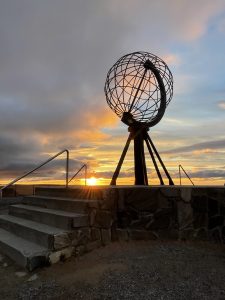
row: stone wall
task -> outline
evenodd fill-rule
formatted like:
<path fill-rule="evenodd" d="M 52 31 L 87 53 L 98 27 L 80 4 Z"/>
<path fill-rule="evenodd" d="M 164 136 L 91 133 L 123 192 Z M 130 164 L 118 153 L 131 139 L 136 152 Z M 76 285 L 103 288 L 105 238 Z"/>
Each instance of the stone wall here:
<path fill-rule="evenodd" d="M 135 239 L 172 239 L 195 240 L 211 240 L 216 242 L 225 243 L 225 187 L 182 187 L 178 186 L 140 187 L 131 186 L 127 187 L 121 187 L 90 187 L 74 189 L 51 189 L 50 196 L 63 196 L 79 198 L 99 200 L 99 207 L 91 210 L 90 214 L 91 230 L 100 230 L 101 240 L 103 244 L 107 244 L 111 239 L 114 240 L 120 239 L 124 240 Z M 43 195 L 46 194 L 46 189 L 40 189 L 36 192 Z"/>
<path fill-rule="evenodd" d="M 216 242 L 225 243 L 225 187 L 218 188 L 212 187 L 208 188 L 204 187 L 152 187 L 151 189 L 147 188 L 138 189 L 134 188 L 130 190 L 120 190 L 118 200 L 118 216 L 117 223 L 119 228 L 117 231 L 118 238 L 127 240 L 132 239 L 170 239 L 193 240 L 210 240 Z"/>

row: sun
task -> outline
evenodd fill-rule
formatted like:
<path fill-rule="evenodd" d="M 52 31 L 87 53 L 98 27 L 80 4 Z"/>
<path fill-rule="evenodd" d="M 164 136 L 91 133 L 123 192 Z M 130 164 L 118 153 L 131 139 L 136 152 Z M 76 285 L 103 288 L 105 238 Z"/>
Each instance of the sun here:
<path fill-rule="evenodd" d="M 87 181 L 87 185 L 89 185 L 93 186 L 98 184 L 98 180 L 94 177 L 90 177 L 92 178 L 88 178 Z"/>

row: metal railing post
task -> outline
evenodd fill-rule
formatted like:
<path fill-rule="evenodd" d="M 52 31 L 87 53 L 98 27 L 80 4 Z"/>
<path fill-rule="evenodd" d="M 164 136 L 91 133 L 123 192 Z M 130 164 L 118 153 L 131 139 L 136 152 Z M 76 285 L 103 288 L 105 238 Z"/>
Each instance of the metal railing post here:
<path fill-rule="evenodd" d="M 85 187 L 87 184 L 87 165 L 85 165 Z"/>
<path fill-rule="evenodd" d="M 66 150 L 66 188 L 68 188 L 69 178 L 69 152 L 70 151 Z"/>
<path fill-rule="evenodd" d="M 181 165 L 179 165 L 179 172 L 180 184 L 181 186 L 181 171 L 180 168 L 181 170 Z"/>
<path fill-rule="evenodd" d="M 72 176 L 68 182 L 68 184 L 78 175 L 83 168 L 85 169 L 85 186 L 86 184 L 87 170 L 87 165 L 85 164 L 83 164 L 79 170 Z"/>
<path fill-rule="evenodd" d="M 181 184 L 181 174 L 180 169 L 182 169 L 188 179 L 189 179 L 193 186 L 195 186 L 192 180 L 182 166 L 183 165 L 179 165 L 179 169 L 180 179 L 180 186 Z"/>

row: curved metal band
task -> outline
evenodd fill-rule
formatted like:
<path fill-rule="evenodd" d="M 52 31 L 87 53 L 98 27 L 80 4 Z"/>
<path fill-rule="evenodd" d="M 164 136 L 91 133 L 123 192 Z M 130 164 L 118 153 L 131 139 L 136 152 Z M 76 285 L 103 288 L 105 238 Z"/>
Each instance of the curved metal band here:
<path fill-rule="evenodd" d="M 158 82 L 160 90 L 161 97 L 160 102 L 160 107 L 159 107 L 157 115 L 155 116 L 153 120 L 148 123 L 147 123 L 149 127 L 151 127 L 157 124 L 162 118 L 165 112 L 166 108 L 166 94 L 165 87 L 163 81 L 159 72 L 155 67 L 153 63 L 149 61 L 148 64 L 149 68 L 154 74 Z"/>

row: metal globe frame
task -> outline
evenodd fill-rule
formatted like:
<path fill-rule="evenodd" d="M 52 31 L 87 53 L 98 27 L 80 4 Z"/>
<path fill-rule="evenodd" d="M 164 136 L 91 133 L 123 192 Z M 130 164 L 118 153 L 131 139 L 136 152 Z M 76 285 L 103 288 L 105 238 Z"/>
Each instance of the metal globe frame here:
<path fill-rule="evenodd" d="M 157 159 L 167 177 L 170 185 L 174 184 L 172 179 L 163 162 L 157 150 L 148 133 L 149 128 L 155 126 L 162 118 L 165 112 L 167 106 L 171 100 L 173 95 L 173 76 L 165 62 L 156 55 L 146 52 L 133 52 L 122 57 L 111 67 L 107 75 L 104 89 L 107 102 L 110 108 L 120 117 L 122 122 L 129 126 L 128 130 L 130 133 L 115 171 L 111 181 L 111 185 L 115 185 L 122 165 L 131 141 L 134 140 L 134 150 L 135 182 L 136 185 L 148 185 L 148 180 L 146 164 L 145 160 L 144 143 L 145 142 L 159 179 L 161 185 L 165 185 L 157 162 Z"/>

